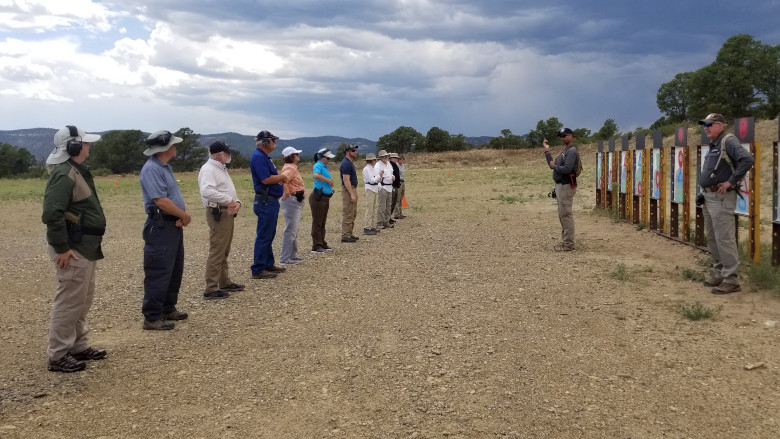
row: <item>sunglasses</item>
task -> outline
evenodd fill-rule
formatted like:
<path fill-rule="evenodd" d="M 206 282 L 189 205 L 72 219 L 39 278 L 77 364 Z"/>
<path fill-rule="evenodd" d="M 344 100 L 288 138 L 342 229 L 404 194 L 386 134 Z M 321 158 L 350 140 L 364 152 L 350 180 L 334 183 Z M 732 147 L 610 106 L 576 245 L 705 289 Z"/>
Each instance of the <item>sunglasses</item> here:
<path fill-rule="evenodd" d="M 151 139 L 147 139 L 145 142 L 146 145 L 151 146 L 167 146 L 170 141 L 173 135 L 168 131 L 166 131 Z"/>
<path fill-rule="evenodd" d="M 719 123 L 717 122 L 707 122 L 709 123 L 704 123 L 703 126 L 708 128 L 714 126 L 712 125 Z"/>

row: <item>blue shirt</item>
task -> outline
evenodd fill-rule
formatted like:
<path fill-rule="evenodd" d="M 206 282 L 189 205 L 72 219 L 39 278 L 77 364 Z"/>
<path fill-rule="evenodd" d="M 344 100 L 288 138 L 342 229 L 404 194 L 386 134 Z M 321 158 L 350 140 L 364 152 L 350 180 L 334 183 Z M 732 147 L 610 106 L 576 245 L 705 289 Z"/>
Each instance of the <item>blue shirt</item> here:
<path fill-rule="evenodd" d="M 277 183 L 267 185 L 262 183 L 262 181 L 274 175 L 278 175 L 277 169 L 267 154 L 262 149 L 257 148 L 254 152 L 250 160 L 250 166 L 254 187 L 255 193 L 263 192 L 267 188 L 269 196 L 280 197 L 283 195 L 283 184 Z"/>
<path fill-rule="evenodd" d="M 343 177 L 345 175 L 350 175 L 350 182 L 355 188 L 358 184 L 356 169 L 352 161 L 345 157 L 340 165 L 341 185 L 344 186 Z"/>
<path fill-rule="evenodd" d="M 185 203 L 176 180 L 173 174 L 171 165 L 162 163 L 157 157 L 152 156 L 145 163 L 140 173 L 140 181 L 145 211 L 149 212 L 151 207 L 157 208 L 154 199 L 164 198 L 168 198 L 180 209 L 185 210 Z"/>
<path fill-rule="evenodd" d="M 313 174 L 319 174 L 326 178 L 331 179 L 331 175 L 326 165 L 321 161 L 317 161 L 313 167 Z M 318 189 L 322 190 L 323 194 L 332 194 L 333 192 L 332 186 L 325 182 L 319 180 L 315 178 L 314 181 L 314 189 Z"/>

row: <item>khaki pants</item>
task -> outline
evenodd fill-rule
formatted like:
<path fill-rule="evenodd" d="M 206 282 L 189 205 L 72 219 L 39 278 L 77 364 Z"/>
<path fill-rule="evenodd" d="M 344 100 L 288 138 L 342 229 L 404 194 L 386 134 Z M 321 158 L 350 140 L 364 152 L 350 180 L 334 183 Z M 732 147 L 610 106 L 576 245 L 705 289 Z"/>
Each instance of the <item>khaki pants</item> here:
<path fill-rule="evenodd" d="M 575 226 L 573 214 L 573 199 L 577 189 L 568 184 L 555 183 L 555 187 L 557 198 L 559 219 L 562 227 L 561 238 L 563 246 L 574 247 L 575 230 Z"/>
<path fill-rule="evenodd" d="M 82 352 L 90 346 L 87 337 L 89 330 L 86 324 L 86 317 L 93 301 L 95 285 L 96 261 L 90 261 L 77 252 L 78 260 L 71 258 L 67 269 L 56 268 L 56 275 L 58 283 L 54 300 L 52 306 L 49 329 L 47 355 L 49 360 L 57 361 L 69 352 Z M 49 246 L 49 254 L 52 261 L 56 258 L 56 253 L 53 247 Z"/>
<path fill-rule="evenodd" d="M 364 218 L 364 229 L 372 229 L 376 228 L 377 222 L 376 216 L 377 210 L 377 193 L 370 190 L 365 190 L 365 196 L 366 204 Z"/>
<path fill-rule="evenodd" d="M 383 226 L 389 226 L 390 215 L 392 199 L 392 193 L 387 191 L 383 189 L 380 189 L 378 195 L 377 222 L 377 228 L 381 228 Z"/>
<path fill-rule="evenodd" d="M 231 248 L 234 230 L 234 223 L 235 219 L 233 215 L 228 215 L 225 209 L 221 210 L 221 216 L 219 222 L 214 219 L 211 208 L 206 208 L 206 218 L 209 229 L 209 251 L 206 264 L 205 279 L 206 284 L 205 293 L 209 293 L 232 284 L 229 275 L 228 258 Z"/>
<path fill-rule="evenodd" d="M 714 261 L 713 267 L 715 271 L 715 277 L 722 278 L 725 283 L 739 285 L 738 269 L 739 264 L 734 215 L 738 194 L 734 191 L 729 191 L 724 194 L 708 191 L 704 191 L 705 203 L 702 210 L 704 218 L 704 225 L 709 249 Z"/>
<path fill-rule="evenodd" d="M 356 196 L 356 201 L 352 203 L 351 197 L 346 188 L 342 188 L 342 203 L 343 207 L 342 212 L 342 231 L 341 238 L 349 238 L 353 236 L 353 232 L 355 220 L 357 213 L 357 188 L 352 188 Z"/>

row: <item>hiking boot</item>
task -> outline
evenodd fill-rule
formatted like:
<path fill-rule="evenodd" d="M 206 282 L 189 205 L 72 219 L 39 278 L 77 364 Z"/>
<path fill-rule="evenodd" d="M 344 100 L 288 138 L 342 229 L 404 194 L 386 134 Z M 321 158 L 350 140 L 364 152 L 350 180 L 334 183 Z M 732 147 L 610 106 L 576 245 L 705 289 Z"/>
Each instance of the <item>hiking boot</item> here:
<path fill-rule="evenodd" d="M 204 293 L 203 297 L 207 300 L 222 299 L 230 297 L 230 293 L 226 291 L 220 290 L 216 290 L 208 293 Z"/>
<path fill-rule="evenodd" d="M 97 360 L 101 360 L 107 356 L 107 351 L 103 349 L 97 349 L 93 347 L 89 347 L 81 352 L 75 353 L 71 353 L 72 357 L 78 361 Z"/>
<path fill-rule="evenodd" d="M 71 373 L 83 370 L 86 368 L 86 362 L 75 359 L 69 352 L 61 358 L 55 361 L 49 360 L 48 365 L 48 370 L 55 372 Z"/>
<path fill-rule="evenodd" d="M 266 279 L 275 278 L 277 275 L 277 273 L 274 273 L 267 270 L 262 270 L 262 271 L 256 274 L 252 274 L 252 278 L 255 279 Z"/>
<path fill-rule="evenodd" d="M 164 320 L 170 320 L 174 321 L 185 320 L 188 318 L 188 313 L 175 310 L 170 313 L 164 314 L 162 316 Z"/>
<path fill-rule="evenodd" d="M 357 241 L 357 240 L 351 237 L 345 237 L 347 238 L 342 238 L 341 241 L 343 243 L 353 243 Z"/>
<path fill-rule="evenodd" d="M 736 292 L 741 291 L 740 285 L 736 284 L 727 283 L 723 282 L 718 286 L 714 287 L 711 291 L 713 294 L 727 294 Z"/>
<path fill-rule="evenodd" d="M 568 246 L 561 243 L 562 244 L 557 244 L 554 248 L 555 251 L 558 252 L 565 252 L 572 251 L 574 250 L 573 246 Z"/>
<path fill-rule="evenodd" d="M 713 278 L 708 279 L 703 282 L 704 287 L 716 287 L 722 284 L 723 280 L 723 278 L 715 277 L 711 277 Z"/>
<path fill-rule="evenodd" d="M 172 322 L 167 321 L 163 319 L 155 321 L 150 321 L 144 318 L 143 330 L 172 330 L 176 325 Z"/>
<path fill-rule="evenodd" d="M 286 271 L 286 268 L 273 265 L 265 268 L 267 269 L 264 270 L 274 273 L 280 273 Z"/>
<path fill-rule="evenodd" d="M 245 285 L 242 284 L 232 283 L 230 285 L 220 288 L 220 290 L 230 292 L 235 292 L 242 291 L 245 289 Z"/>

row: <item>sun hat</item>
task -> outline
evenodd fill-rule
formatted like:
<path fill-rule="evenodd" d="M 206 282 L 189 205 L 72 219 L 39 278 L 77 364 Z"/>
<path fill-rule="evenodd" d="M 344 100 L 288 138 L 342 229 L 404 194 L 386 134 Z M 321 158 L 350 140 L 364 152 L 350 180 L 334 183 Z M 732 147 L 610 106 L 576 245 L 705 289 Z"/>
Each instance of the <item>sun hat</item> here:
<path fill-rule="evenodd" d="M 380 150 L 377 154 L 377 155 L 379 158 L 384 157 L 390 155 L 384 150 Z"/>
<path fill-rule="evenodd" d="M 391 158 L 399 158 L 399 157 L 398 153 L 390 153 L 389 156 Z"/>
<path fill-rule="evenodd" d="M 101 137 L 100 135 L 87 133 L 84 131 L 73 126 L 67 126 L 57 131 L 54 136 L 54 148 L 46 160 L 46 164 L 58 164 L 63 163 L 68 160 L 70 156 L 67 151 L 67 145 L 69 141 L 75 139 L 81 142 L 90 143 L 98 141 Z M 75 136 L 71 134 L 78 134 Z"/>
<path fill-rule="evenodd" d="M 329 148 L 322 148 L 316 153 L 321 157 L 325 157 L 329 159 L 331 159 L 335 157 L 335 155 L 331 152 Z"/>
<path fill-rule="evenodd" d="M 366 161 L 374 161 L 377 159 L 375 154 L 373 153 L 368 153 L 365 158 Z"/>
<path fill-rule="evenodd" d="M 147 156 L 151 156 L 157 153 L 166 151 L 173 145 L 182 142 L 183 138 L 171 135 L 173 134 L 166 130 L 160 130 L 149 135 L 145 141 L 147 148 L 143 153 Z"/>

